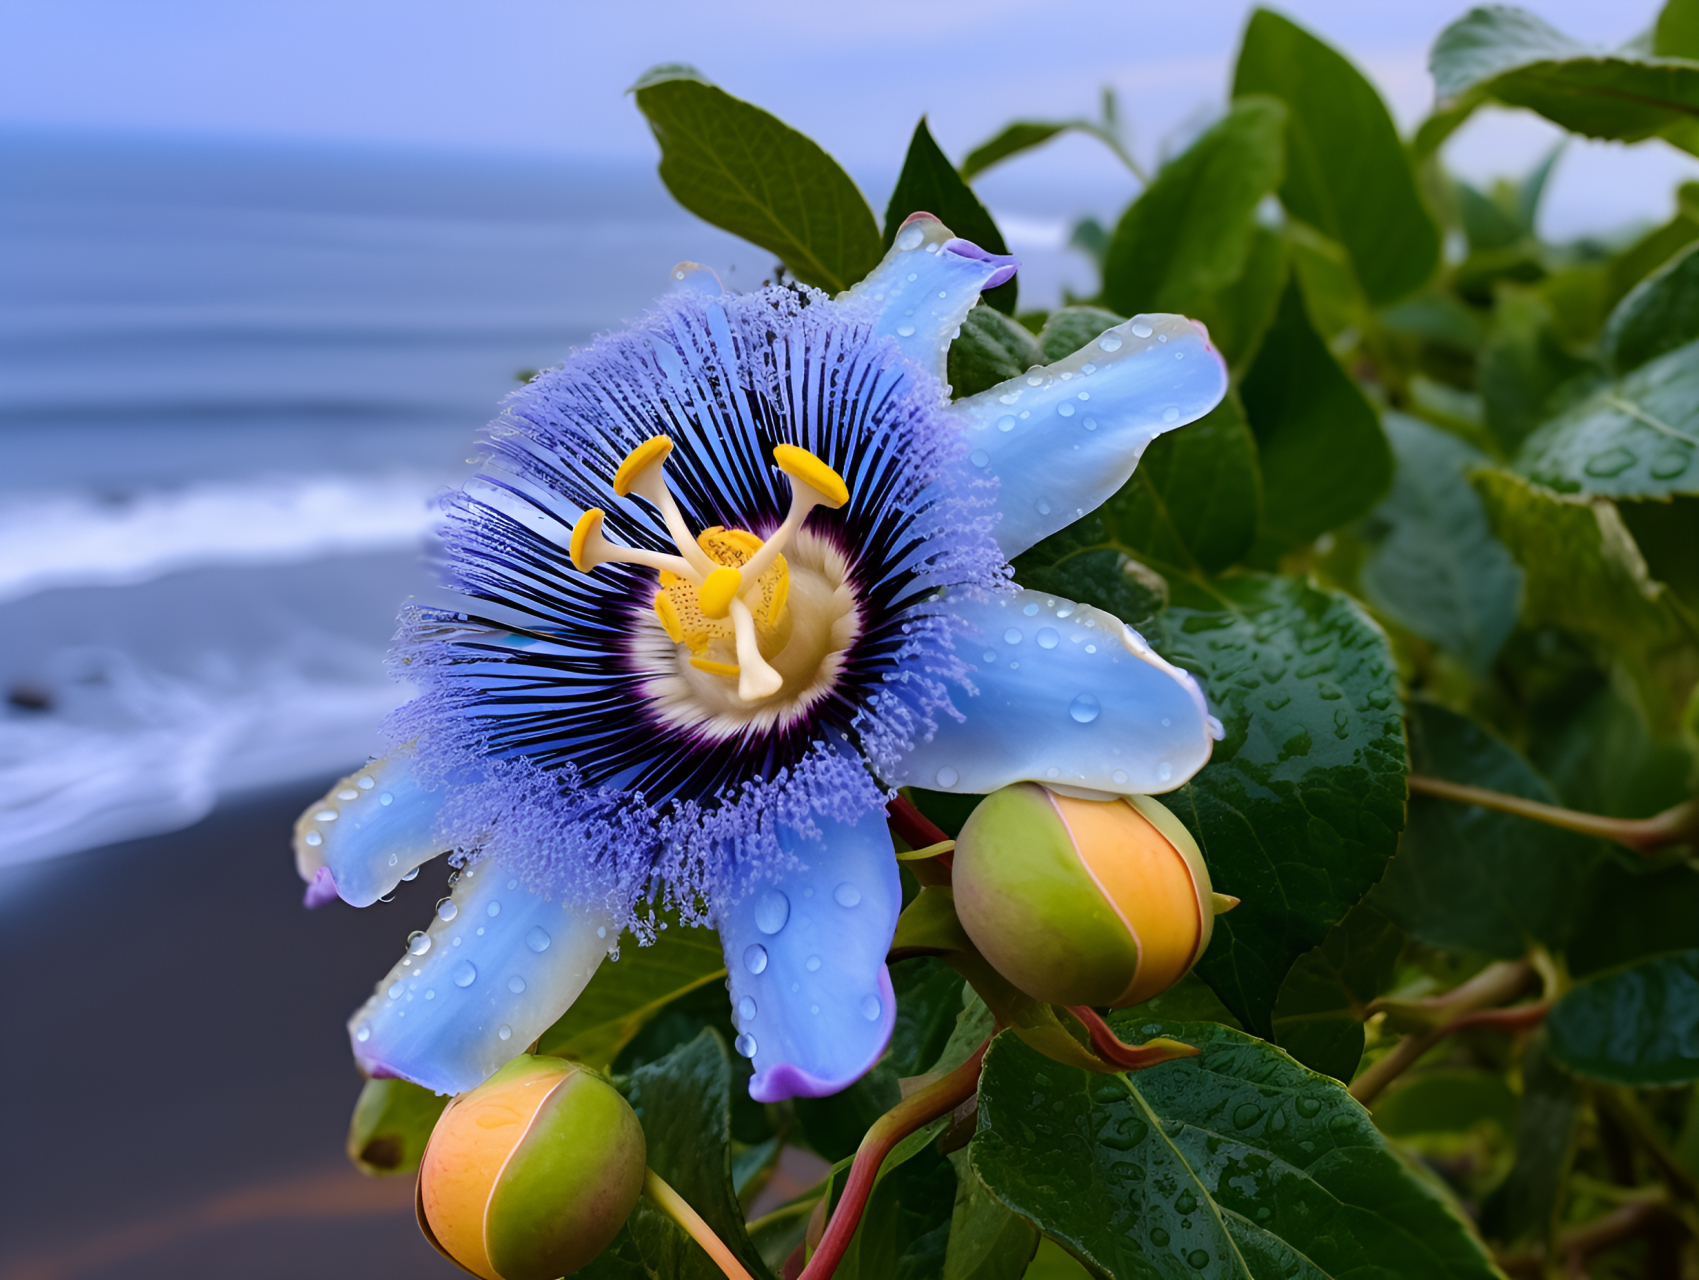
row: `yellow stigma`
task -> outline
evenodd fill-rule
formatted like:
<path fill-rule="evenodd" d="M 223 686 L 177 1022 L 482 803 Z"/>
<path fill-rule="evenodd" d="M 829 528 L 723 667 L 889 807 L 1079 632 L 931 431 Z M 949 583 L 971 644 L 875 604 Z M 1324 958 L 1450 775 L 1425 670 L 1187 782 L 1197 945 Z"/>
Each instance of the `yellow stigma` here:
<path fill-rule="evenodd" d="M 668 637 L 688 650 L 690 665 L 700 671 L 737 680 L 739 700 L 754 703 L 780 692 L 784 681 L 765 659 L 781 651 L 790 637 L 789 572 L 782 552 L 814 506 L 841 507 L 849 500 L 848 486 L 834 470 L 814 454 L 789 444 L 774 447 L 774 461 L 792 482 L 792 507 L 782 525 L 765 541 L 748 531 L 715 526 L 692 538 L 665 479 L 665 462 L 674 445 L 665 435 L 649 438 L 630 452 L 617 469 L 612 485 L 618 497 L 642 496 L 659 510 L 680 554 L 671 554 L 617 546 L 603 535 L 604 511 L 588 509 L 574 525 L 568 549 L 575 567 L 586 573 L 605 563 L 638 563 L 660 570 L 660 584 L 652 605 Z"/>

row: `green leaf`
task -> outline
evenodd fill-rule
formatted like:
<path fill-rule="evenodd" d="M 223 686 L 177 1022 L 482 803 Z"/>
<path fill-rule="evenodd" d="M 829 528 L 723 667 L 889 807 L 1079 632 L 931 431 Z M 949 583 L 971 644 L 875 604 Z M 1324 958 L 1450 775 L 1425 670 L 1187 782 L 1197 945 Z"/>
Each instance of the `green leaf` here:
<path fill-rule="evenodd" d="M 1242 559 L 1252 544 L 1261 497 L 1255 444 L 1236 398 L 1232 394 L 1200 421 L 1155 439 L 1129 482 L 1101 508 L 1022 554 L 1015 563 L 1018 580 L 1027 587 L 1051 591 L 1104 608 L 1134 626 L 1165 604 L 1163 583 L 1145 577 L 1138 566 L 1148 565 L 1173 576 L 1200 576 L 1218 573 Z"/>
<path fill-rule="evenodd" d="M 1646 561 L 1649 576 L 1665 583 L 1685 605 L 1690 614 L 1699 616 L 1699 556 L 1693 555 L 1693 548 L 1699 545 L 1699 497 L 1677 497 L 1666 500 L 1619 502 L 1618 511 Z"/>
<path fill-rule="evenodd" d="M 1375 1102 L 1372 1116 L 1381 1132 L 1397 1137 L 1465 1131 L 1484 1121 L 1498 1126 L 1507 1135 L 1515 1133 L 1520 1102 L 1500 1075 L 1484 1071 L 1432 1070 L 1398 1081 Z"/>
<path fill-rule="evenodd" d="M 862 1220 L 834 1274 L 835 1280 L 921 1280 L 939 1275 L 945 1265 L 958 1187 L 956 1172 L 950 1161 L 937 1152 L 935 1141 L 945 1122 L 938 1120 L 901 1144 L 883 1163 Z"/>
<path fill-rule="evenodd" d="M 1454 436 L 1412 418 L 1389 412 L 1383 422 L 1397 462 L 1392 492 L 1365 522 L 1364 536 L 1372 545 L 1359 577 L 1364 598 L 1401 625 L 1456 655 L 1476 675 L 1484 674 L 1515 625 L 1522 582 L 1521 571 L 1493 535 L 1481 500 L 1467 481 L 1464 472 L 1488 461 L 1486 456 Z"/>
<path fill-rule="evenodd" d="M 1508 1243 L 1547 1238 L 1553 1233 L 1563 1185 L 1573 1156 L 1580 1098 L 1576 1082 L 1557 1067 L 1547 1049 L 1544 1029 L 1530 1035 L 1522 1059 L 1522 1098 L 1519 1110 L 1515 1161 L 1509 1174 L 1482 1207 L 1481 1226 L 1492 1237 Z"/>
<path fill-rule="evenodd" d="M 980 1125 L 970 1149 L 974 1167 L 993 1195 L 1061 1243 L 1100 1275 L 1143 1279 L 1379 1276 L 1391 1280 L 1485 1280 L 1498 1274 L 1461 1215 L 1389 1150 L 1366 1112 L 1335 1082 L 1309 1072 L 1272 1046 L 1214 1024 L 1146 1023 L 1136 1028 L 1137 1039 L 1164 1034 L 1201 1047 L 1201 1055 L 1128 1076 L 1095 1075 L 1049 1061 L 1006 1033 L 991 1046 L 980 1083 Z"/>
<path fill-rule="evenodd" d="M 1040 1235 L 1030 1223 L 1007 1209 L 987 1191 L 972 1168 L 968 1149 L 962 1147 L 948 1156 L 957 1174 L 957 1188 L 942 1276 L 942 1280 L 1022 1280 L 1039 1245 Z"/>
<path fill-rule="evenodd" d="M 1662 956 L 1579 983 L 1556 1003 L 1547 1020 L 1551 1056 L 1572 1071 L 1594 1079 L 1638 1087 L 1664 1087 L 1699 1082 L 1699 948 Z"/>
<path fill-rule="evenodd" d="M 1593 367 L 1568 353 L 1556 338 L 1550 305 L 1538 291 L 1506 288 L 1500 291 L 1493 315 L 1493 326 L 1480 357 L 1479 385 L 1487 423 L 1503 452 L 1513 454 L 1526 438 L 1549 417 L 1560 388 Z"/>
<path fill-rule="evenodd" d="M 814 142 L 761 109 L 726 93 L 689 66 L 663 65 L 644 73 L 632 90 L 661 147 L 660 176 L 676 200 L 703 219 L 775 253 L 799 281 L 835 293 L 861 280 L 882 257 L 879 228 L 863 195 L 842 168 Z"/>
<path fill-rule="evenodd" d="M 350 1161 L 364 1173 L 374 1176 L 409 1174 L 417 1169 L 434 1126 L 449 1099 L 408 1081 L 397 1079 L 375 1079 L 365 1082 L 350 1121 L 345 1147 Z"/>
<path fill-rule="evenodd" d="M 1282 142 L 1286 113 L 1279 101 L 1252 97 L 1234 104 L 1225 116 L 1205 132 L 1183 153 L 1166 164 L 1122 217 L 1110 243 L 1104 267 L 1103 296 L 1108 305 L 1126 316 L 1148 311 L 1190 314 L 1199 304 L 1234 283 L 1242 275 L 1252 244 L 1258 205 L 1280 182 L 1284 159 Z"/>
<path fill-rule="evenodd" d="M 1226 732 L 1210 763 L 1187 785 L 1164 799 L 1198 839 L 1216 889 L 1242 898 L 1240 907 L 1215 921 L 1214 940 L 1196 968 L 1248 1030 L 1268 1035 L 1277 992 L 1296 958 L 1325 941 L 1329 931 L 1382 876 L 1404 822 L 1405 748 L 1394 666 L 1383 634 L 1352 600 L 1293 579 L 1248 575 L 1221 580 L 1208 593 L 1189 587 L 1148 632 L 1160 653 L 1198 676 Z"/>
<path fill-rule="evenodd" d="M 1397 857 L 1370 901 L 1413 936 L 1434 946 L 1510 958 L 1523 956 L 1531 940 L 1559 947 L 1569 939 L 1584 899 L 1582 891 L 1596 863 L 1596 844 L 1578 835 L 1511 815 L 1427 796 L 1411 795 L 1407 823 Z M 1412 771 L 1552 804 L 1558 799 L 1519 755 L 1474 723 L 1437 705 L 1415 700 L 1407 710 Z"/>
<path fill-rule="evenodd" d="M 1633 288 L 1609 316 L 1600 344 L 1603 356 L 1617 374 L 1626 374 L 1655 358 L 1699 338 L 1699 250 L 1689 247 Z"/>
<path fill-rule="evenodd" d="M 646 1135 L 648 1165 L 690 1204 L 748 1270 L 757 1278 L 771 1275 L 746 1230 L 732 1179 L 731 1118 L 732 1065 L 722 1037 L 707 1028 L 689 1043 L 617 1081 L 635 1111 Z M 722 1274 L 695 1242 L 645 1199 L 607 1252 L 578 1274 L 589 1280 L 617 1280 L 641 1276 L 686 1280 L 723 1280 Z"/>
<path fill-rule="evenodd" d="M 1661 498 L 1680 493 L 1699 494 L 1699 342 L 1692 342 L 1651 360 L 1625 376 L 1598 388 L 1594 394 L 1529 435 L 1514 460 L 1516 470 L 1557 491 L 1629 498 Z"/>
<path fill-rule="evenodd" d="M 1098 307 L 1088 306 L 1070 306 L 1059 309 L 1049 315 L 1039 336 L 1042 358 L 1046 363 L 1056 362 L 1077 351 L 1100 336 L 1105 330 L 1123 321 L 1125 317 Z"/>
<path fill-rule="evenodd" d="M 947 360 L 947 374 L 953 398 L 960 399 L 977 394 L 1044 362 L 1038 340 L 1018 322 L 984 303 L 972 307 L 962 325 L 959 336 L 950 344 Z"/>
<path fill-rule="evenodd" d="M 940 958 L 922 955 L 891 964 L 890 974 L 897 1001 L 895 1024 L 888 1053 L 889 1065 L 898 1077 L 916 1076 L 929 1069 L 947 1044 L 963 1006 L 964 983 L 960 975 Z"/>
<path fill-rule="evenodd" d="M 539 1038 L 537 1053 L 580 1060 L 601 1070 L 609 1066 L 635 1035 L 673 999 L 724 977 L 724 959 L 717 934 L 713 930 L 681 927 L 673 920 L 672 927 L 660 932 L 652 946 L 640 946 L 629 938 L 618 960 L 605 960 L 570 1009 Z"/>
<path fill-rule="evenodd" d="M 1623 663 L 1638 685 L 1655 734 L 1668 730 L 1680 708 L 1671 701 L 1671 690 L 1687 687 L 1679 651 L 1690 649 L 1695 639 L 1692 626 L 1663 584 L 1652 579 L 1616 508 L 1606 500 L 1562 496 L 1505 471 L 1476 471 L 1471 479 L 1484 500 L 1496 534 L 1524 570 L 1523 618 L 1531 624 L 1551 624 L 1594 639 L 1605 652 Z"/>
<path fill-rule="evenodd" d="M 902 1098 L 898 1077 L 887 1060 L 882 1061 L 843 1091 L 826 1098 L 796 1098 L 792 1104 L 803 1136 L 811 1147 L 827 1161 L 838 1162 L 853 1156 L 869 1127 Z"/>
<path fill-rule="evenodd" d="M 1263 516 L 1260 540 L 1276 551 L 1302 544 L 1369 511 L 1387 491 L 1394 471 L 1391 452 L 1372 406 L 1331 355 L 1310 322 L 1297 286 L 1289 283 L 1274 322 L 1240 390 L 1244 407 L 1256 440 L 1263 482 Z"/>
<path fill-rule="evenodd" d="M 1653 29 L 1652 53 L 1661 57 L 1677 57 L 1699 60 L 1699 4 L 1691 0 L 1666 0 Z"/>
<path fill-rule="evenodd" d="M 1670 221 L 1645 233 L 1606 261 L 1606 286 L 1601 301 L 1606 309 L 1613 307 L 1636 285 L 1670 260 L 1699 237 L 1699 222 L 1695 205 L 1699 200 L 1699 184 L 1685 183 L 1678 190 L 1678 212 Z"/>
<path fill-rule="evenodd" d="M 1566 682 L 1532 714 L 1528 728 L 1528 758 L 1555 789 L 1566 807 L 1613 817 L 1637 818 L 1653 815 L 1688 798 L 1695 763 L 1693 753 L 1678 739 L 1656 738 L 1627 683 L 1598 675 L 1590 683 Z M 1699 527 L 1685 547 L 1699 546 Z"/>
<path fill-rule="evenodd" d="M 972 150 L 960 165 L 960 174 L 965 180 L 970 180 L 994 165 L 1014 156 L 1042 145 L 1062 133 L 1080 127 L 1079 122 L 1014 121 L 993 137 Z"/>
<path fill-rule="evenodd" d="M 1355 1073 L 1365 1045 L 1363 1022 L 1368 1015 L 1367 1004 L 1388 987 L 1404 940 L 1397 927 L 1366 903 L 1359 903 L 1330 933 L 1321 945 L 1299 958 L 1281 986 L 1273 1014 L 1274 1041 L 1305 1066 L 1348 1085 Z"/>
<path fill-rule="evenodd" d="M 959 236 L 994 254 L 1008 254 L 1007 246 L 992 217 L 935 142 L 923 117 L 916 127 L 898 180 L 886 209 L 883 248 L 889 250 L 903 221 L 914 212 L 930 212 Z M 982 294 L 983 302 L 1011 316 L 1016 311 L 1017 281 L 1013 279 Z"/>
<path fill-rule="evenodd" d="M 1248 367 L 1275 316 L 1288 273 L 1288 239 L 1279 232 L 1259 223 L 1253 227 L 1244 266 L 1236 280 L 1211 296 L 1196 299 L 1189 314 L 1206 325 L 1212 339 L 1236 376 Z"/>
<path fill-rule="evenodd" d="M 1605 863 L 1593 885 L 1585 920 L 1567 954 L 1571 973 L 1581 978 L 1659 954 L 1683 950 L 1695 943 L 1695 921 L 1699 919 L 1699 872 L 1684 864 L 1649 870 L 1641 866 L 1630 868 L 1613 861 Z"/>
<path fill-rule="evenodd" d="M 1234 78 L 1233 97 L 1267 93 L 1288 106 L 1286 175 L 1279 192 L 1288 212 L 1345 245 L 1367 298 L 1378 304 L 1389 303 L 1415 290 L 1430 277 L 1439 259 L 1439 231 L 1421 200 L 1412 168 L 1392 118 L 1374 87 L 1343 55 L 1286 18 L 1266 9 L 1257 9 L 1246 29 Z"/>
<path fill-rule="evenodd" d="M 1572 40 L 1529 11 L 1507 6 L 1476 8 L 1440 33 L 1429 58 L 1441 111 L 1492 97 L 1503 104 L 1530 109 L 1568 130 L 1595 138 L 1632 141 L 1663 134 L 1682 147 L 1690 147 L 1686 132 L 1699 114 L 1699 63 L 1607 53 Z"/>
<path fill-rule="evenodd" d="M 1239 1021 L 1221 1001 L 1212 988 L 1193 972 L 1185 975 L 1170 988 L 1147 1001 L 1126 1008 L 1117 1015 L 1134 1024 L 1145 1021 L 1217 1022 L 1237 1030 L 1244 1029 Z"/>

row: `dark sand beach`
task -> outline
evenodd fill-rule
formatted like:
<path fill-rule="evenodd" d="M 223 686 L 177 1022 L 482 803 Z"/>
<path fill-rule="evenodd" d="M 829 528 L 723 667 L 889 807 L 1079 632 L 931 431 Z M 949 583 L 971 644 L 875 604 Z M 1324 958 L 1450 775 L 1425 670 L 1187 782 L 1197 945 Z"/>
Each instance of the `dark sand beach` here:
<path fill-rule="evenodd" d="M 325 780 L 231 801 L 191 829 L 0 871 L 0 1274 L 6 1280 L 149 1280 L 155 1278 L 444 1277 L 461 1274 L 431 1251 L 413 1224 L 411 1179 L 366 1180 L 341 1155 L 345 1124 L 359 1088 L 342 1023 L 428 915 L 442 878 L 428 870 L 387 904 L 361 913 L 338 903 L 314 912 L 303 911 L 288 848 L 292 819 L 327 785 Z"/>

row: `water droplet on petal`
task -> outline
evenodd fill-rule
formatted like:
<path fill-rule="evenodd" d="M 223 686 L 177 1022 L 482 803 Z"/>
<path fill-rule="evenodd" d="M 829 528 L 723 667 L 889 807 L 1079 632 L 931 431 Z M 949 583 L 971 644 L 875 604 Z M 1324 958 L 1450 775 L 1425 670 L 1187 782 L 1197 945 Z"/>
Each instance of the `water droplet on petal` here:
<path fill-rule="evenodd" d="M 515 878 L 511 878 L 507 883 L 506 888 L 511 891 L 517 889 L 518 885 L 518 880 Z"/>
<path fill-rule="evenodd" d="M 768 955 L 764 947 L 759 944 L 753 944 L 745 949 L 743 959 L 746 967 L 751 974 L 758 975 L 764 972 L 768 965 Z"/>
<path fill-rule="evenodd" d="M 336 810 L 327 808 L 318 812 L 313 815 L 315 821 L 324 822 L 336 821 L 339 815 Z"/>
<path fill-rule="evenodd" d="M 1030 602 L 1023 606 L 1022 611 L 1024 615 L 1029 617 L 1034 616 L 1039 612 L 1039 605 L 1035 602 Z"/>
<path fill-rule="evenodd" d="M 371 1032 L 369 1025 L 362 1025 L 357 1029 L 355 1037 L 358 1042 L 363 1043 L 367 1042 L 370 1038 Z"/>
<path fill-rule="evenodd" d="M 398 999 L 402 994 L 404 990 L 404 983 L 398 979 L 390 985 L 387 991 L 388 999 L 393 1000 Z"/>
<path fill-rule="evenodd" d="M 959 780 L 959 774 L 955 769 L 945 766 L 936 771 L 935 779 L 939 787 L 946 790 L 954 787 Z"/>
<path fill-rule="evenodd" d="M 1147 338 L 1151 336 L 1153 330 L 1150 326 L 1143 323 L 1135 323 L 1131 328 L 1131 332 L 1136 336 L 1140 338 Z"/>
<path fill-rule="evenodd" d="M 867 995 L 860 1002 L 860 1010 L 864 1018 L 871 1022 L 876 1021 L 880 1018 L 882 1011 L 882 1003 L 876 995 Z"/>
<path fill-rule="evenodd" d="M 1037 644 L 1044 649 L 1055 649 L 1059 642 L 1059 634 L 1053 627 L 1044 627 L 1039 630 L 1036 636 Z"/>
<path fill-rule="evenodd" d="M 817 955 L 810 955 L 805 962 L 805 969 L 810 972 L 817 972 L 821 967 L 822 963 L 821 958 Z"/>
<path fill-rule="evenodd" d="M 1173 775 L 1173 769 L 1171 764 L 1167 762 L 1162 762 L 1159 766 L 1157 771 L 1159 780 L 1163 782 L 1170 781 Z"/>
<path fill-rule="evenodd" d="M 1073 720 L 1082 724 L 1091 723 L 1099 717 L 1101 708 L 1098 699 L 1092 695 L 1082 693 L 1073 700 L 1069 708 L 1069 713 Z"/>
<path fill-rule="evenodd" d="M 919 247 L 925 239 L 925 233 L 922 227 L 918 225 L 912 225 L 901 230 L 895 240 L 895 247 L 902 251 L 911 251 Z M 915 278 L 912 274 L 910 280 Z"/>
<path fill-rule="evenodd" d="M 899 337 L 912 337 L 916 332 L 914 324 L 903 324 L 898 327 L 896 331 Z"/>
<path fill-rule="evenodd" d="M 1020 630 L 1015 628 L 1010 628 L 1005 631 L 1003 638 L 1006 643 L 1012 645 L 1019 644 L 1022 638 L 1022 634 Z"/>
<path fill-rule="evenodd" d="M 757 1014 L 757 1005 L 753 998 L 746 996 L 739 1001 L 738 1008 L 739 1015 L 746 1021 L 753 1020 Z"/>
<path fill-rule="evenodd" d="M 1129 781 L 1129 776 L 1125 770 L 1116 769 L 1111 776 L 1111 780 L 1117 785 L 1126 785 Z"/>
<path fill-rule="evenodd" d="M 408 949 L 409 953 L 414 956 L 420 956 L 429 952 L 432 946 L 432 941 L 429 935 L 420 931 L 416 931 L 410 935 Z"/>
<path fill-rule="evenodd" d="M 388 865 L 392 867 L 398 865 L 399 861 L 398 854 L 392 853 L 388 859 Z"/>
<path fill-rule="evenodd" d="M 1113 352 L 1119 350 L 1124 342 L 1118 334 L 1111 332 L 1102 335 L 1098 342 L 1099 348 L 1106 352 Z"/>
<path fill-rule="evenodd" d="M 1074 404 L 1065 402 L 1058 406 L 1057 411 L 1058 416 L 1065 418 L 1074 416 L 1076 410 Z"/>
<path fill-rule="evenodd" d="M 548 949 L 551 943 L 551 939 L 548 933 L 540 927 L 533 927 L 526 935 L 525 942 L 528 948 L 535 953 L 543 953 Z"/>
<path fill-rule="evenodd" d="M 734 1047 L 741 1056 L 752 1059 L 757 1051 L 757 1042 L 753 1036 L 746 1033 L 737 1037 L 734 1043 Z"/>
<path fill-rule="evenodd" d="M 981 468 L 988 466 L 990 459 L 989 453 L 982 449 L 976 449 L 970 455 L 970 462 L 975 466 Z"/>
<path fill-rule="evenodd" d="M 416 879 L 420 872 L 420 867 L 414 867 L 401 877 L 402 882 L 410 882 Z"/>
<path fill-rule="evenodd" d="M 516 975 L 512 975 L 507 982 L 507 989 L 514 994 L 522 994 L 526 989 L 527 985 L 523 977 Z"/>
<path fill-rule="evenodd" d="M 846 908 L 856 907 L 861 901 L 861 893 L 856 885 L 846 882 L 836 886 L 833 893 L 834 899 L 839 906 Z"/>
<path fill-rule="evenodd" d="M 323 838 L 320 833 L 313 831 L 309 831 L 304 837 L 304 843 L 311 847 L 317 847 L 323 843 Z"/>
<path fill-rule="evenodd" d="M 392 804 L 394 798 L 392 794 L 386 792 L 379 796 L 380 805 L 384 806 L 388 806 Z"/>
<path fill-rule="evenodd" d="M 510 1039 L 512 1035 L 512 1030 L 507 1024 L 501 1024 L 498 1029 L 498 1036 L 502 1041 L 506 1041 Z"/>
<path fill-rule="evenodd" d="M 486 908 L 487 915 L 492 918 L 498 916 L 502 910 L 499 901 L 491 901 Z"/>
<path fill-rule="evenodd" d="M 790 914 L 790 903 L 788 897 L 779 889 L 770 889 L 763 892 L 757 902 L 755 910 L 755 923 L 764 934 L 773 935 L 781 931 L 787 922 Z"/>
<path fill-rule="evenodd" d="M 373 788 L 375 784 L 374 779 L 368 776 L 364 776 L 357 779 L 356 786 L 362 790 L 369 790 Z"/>
<path fill-rule="evenodd" d="M 997 658 L 997 653 L 993 650 L 986 650 L 982 656 L 983 661 L 989 664 L 994 664 Z"/>
<path fill-rule="evenodd" d="M 450 899 L 446 899 L 438 904 L 437 911 L 439 918 L 446 922 L 454 920 L 459 913 L 459 907 Z"/>
<path fill-rule="evenodd" d="M 452 970 L 451 977 L 456 986 L 463 988 L 468 987 L 474 983 L 477 977 L 477 971 L 474 965 L 469 960 L 463 960 Z"/>
<path fill-rule="evenodd" d="M 1014 416 L 1005 414 L 999 418 L 997 424 L 999 431 L 1008 432 L 1012 430 L 1016 424 L 1016 420 Z"/>
<path fill-rule="evenodd" d="M 1178 420 L 1180 413 L 1177 407 L 1171 406 L 1164 410 L 1162 416 L 1164 423 L 1173 423 Z"/>

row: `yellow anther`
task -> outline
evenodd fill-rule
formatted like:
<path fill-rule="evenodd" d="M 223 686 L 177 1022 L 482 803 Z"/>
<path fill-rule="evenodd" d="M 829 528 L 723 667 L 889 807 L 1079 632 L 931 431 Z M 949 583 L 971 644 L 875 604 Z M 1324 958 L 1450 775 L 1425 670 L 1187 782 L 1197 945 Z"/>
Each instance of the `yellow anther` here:
<path fill-rule="evenodd" d="M 575 568 L 582 572 L 588 572 L 603 560 L 598 553 L 606 543 L 601 531 L 604 519 L 604 511 L 593 508 L 584 512 L 574 525 L 569 544 L 570 557 Z"/>
<path fill-rule="evenodd" d="M 786 475 L 809 486 L 818 494 L 818 503 L 836 509 L 848 502 L 849 494 L 846 484 L 836 471 L 811 452 L 789 444 L 779 444 L 774 447 L 774 461 Z"/>
<path fill-rule="evenodd" d="M 698 589 L 698 597 L 703 614 L 710 619 L 722 619 L 727 616 L 732 602 L 743 588 L 743 574 L 739 569 L 731 567 L 719 567 L 709 574 Z"/>
<path fill-rule="evenodd" d="M 685 639 L 684 629 L 677 610 L 665 589 L 656 593 L 653 604 L 656 614 L 671 640 L 675 643 L 683 643 Z M 670 574 L 666 577 L 675 577 Z"/>
<path fill-rule="evenodd" d="M 672 450 L 673 444 L 668 436 L 658 435 L 645 441 L 630 452 L 622 462 L 616 472 L 613 481 L 613 488 L 617 496 L 624 497 L 629 494 L 642 475 L 651 465 L 663 462 Z"/>
<path fill-rule="evenodd" d="M 740 673 L 740 669 L 737 665 L 725 663 L 699 657 L 692 657 L 689 662 L 692 667 L 710 674 L 722 676 L 737 677 Z"/>

